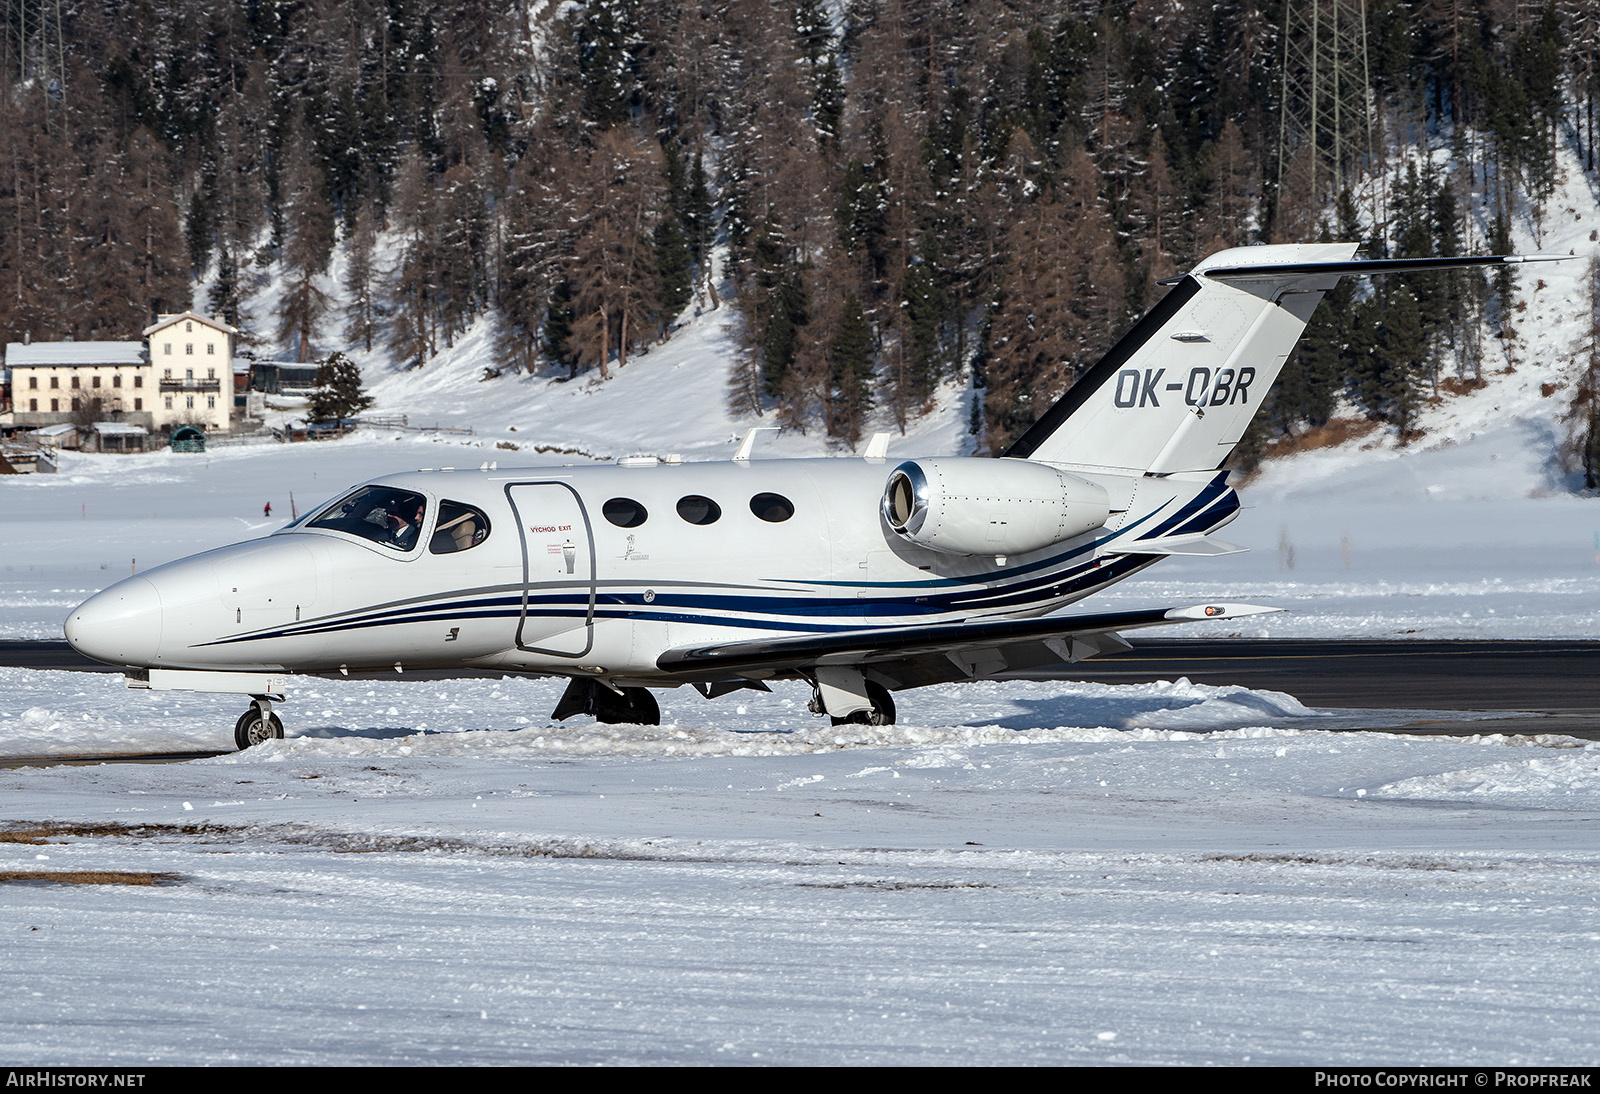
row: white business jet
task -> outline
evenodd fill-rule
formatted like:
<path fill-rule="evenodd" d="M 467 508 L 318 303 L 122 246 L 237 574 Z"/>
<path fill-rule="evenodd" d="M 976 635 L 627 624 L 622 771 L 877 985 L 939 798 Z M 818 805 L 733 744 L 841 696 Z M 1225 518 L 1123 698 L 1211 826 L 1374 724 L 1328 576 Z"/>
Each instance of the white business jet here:
<path fill-rule="evenodd" d="M 289 676 L 471 668 L 562 675 L 571 680 L 552 716 L 591 715 L 603 722 L 658 723 L 652 689 L 694 685 L 707 699 L 781 679 L 804 679 L 814 687 L 813 710 L 838 722 L 893 723 L 895 690 L 1063 664 L 1129 647 L 1118 632 L 1186 621 L 1232 619 L 1277 609 L 1226 602 L 1085 614 L 1052 614 L 1170 555 L 1226 554 L 1238 549 L 1206 537 L 1234 519 L 1240 504 L 1222 469 L 1323 295 L 1340 277 L 1525 261 L 1544 256 L 1359 261 L 1354 244 L 1257 246 L 1220 252 L 1173 281 L 1166 296 L 1001 457 L 886 458 L 887 435 L 876 437 L 863 458 L 753 460 L 750 435 L 729 463 L 629 458 L 613 466 L 419 471 L 367 482 L 268 536 L 174 562 L 112 585 L 73 610 L 64 627 L 71 645 L 91 658 L 127 668 L 130 687 L 239 693 L 254 700 L 234 729 L 239 748 L 283 735 L 278 713 Z"/>

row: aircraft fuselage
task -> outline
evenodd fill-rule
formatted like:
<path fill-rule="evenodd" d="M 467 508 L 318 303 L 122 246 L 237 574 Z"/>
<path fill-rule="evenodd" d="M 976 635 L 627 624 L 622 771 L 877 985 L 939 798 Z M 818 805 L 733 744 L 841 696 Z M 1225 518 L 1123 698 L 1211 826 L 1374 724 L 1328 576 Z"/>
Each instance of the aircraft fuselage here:
<path fill-rule="evenodd" d="M 1135 538 L 1158 526 L 1149 519 L 1203 499 L 1188 533 L 1210 532 L 1234 518 L 1238 500 L 1214 475 L 1169 478 L 1134 490 L 1134 480 L 1101 475 L 1113 508 L 1105 526 L 1042 549 L 1010 555 L 1003 521 L 997 522 L 992 552 L 958 555 L 906 542 L 879 513 L 887 477 L 900 460 L 839 458 L 510 469 L 422 471 L 388 476 L 370 484 L 426 499 L 423 527 L 406 546 L 345 530 L 317 513 L 267 537 L 175 561 L 114 585 L 78 607 L 66 627 L 79 649 L 109 663 L 148 668 L 312 673 L 462 666 L 612 677 L 645 683 L 672 683 L 656 658 L 673 647 L 798 634 L 1041 615 L 1100 590 L 1161 557 L 1139 552 Z M 450 504 L 480 512 L 489 526 L 480 543 L 441 551 Z"/>

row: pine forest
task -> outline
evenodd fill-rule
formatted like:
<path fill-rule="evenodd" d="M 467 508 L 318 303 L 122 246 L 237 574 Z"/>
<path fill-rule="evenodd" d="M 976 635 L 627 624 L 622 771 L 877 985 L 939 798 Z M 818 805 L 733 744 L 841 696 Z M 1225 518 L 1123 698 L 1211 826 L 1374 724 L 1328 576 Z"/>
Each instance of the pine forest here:
<path fill-rule="evenodd" d="M 1272 0 L 1074 2 L 935 0 L 2 0 L 6 19 L 0 101 L 0 339 L 130 338 L 156 314 L 197 306 L 246 330 L 258 353 L 321 361 L 342 350 L 420 369 L 476 322 L 494 325 L 497 369 L 607 378 L 697 309 L 735 309 L 741 335 L 726 387 L 733 406 L 855 447 L 872 414 L 905 427 L 952 381 L 973 387 L 971 428 L 980 451 L 1001 451 L 1163 293 L 1160 283 L 1218 248 L 1262 242 L 1360 240 L 1372 258 L 1504 252 L 1517 223 L 1540 230 L 1561 144 L 1595 173 L 1595 63 L 1600 54 L 1600 0 Z M 1341 287 L 1323 306 L 1250 442 L 1253 450 L 1352 410 L 1407 437 L 1422 401 L 1478 383 L 1487 339 L 1516 339 L 1513 278 L 1438 274 Z M 1594 420 L 1592 381 L 1578 396 Z"/>

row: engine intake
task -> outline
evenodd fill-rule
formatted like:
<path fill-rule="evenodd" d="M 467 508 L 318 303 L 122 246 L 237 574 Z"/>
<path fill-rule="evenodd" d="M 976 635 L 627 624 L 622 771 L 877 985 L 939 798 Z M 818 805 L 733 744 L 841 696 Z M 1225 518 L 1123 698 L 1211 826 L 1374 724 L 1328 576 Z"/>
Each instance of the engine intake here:
<path fill-rule="evenodd" d="M 961 555 L 993 554 L 1019 555 L 1052 546 L 1103 526 L 1110 513 L 1108 492 L 1097 484 L 1040 463 L 1008 459 L 953 457 L 904 462 L 890 473 L 880 510 L 891 529 L 915 545 Z"/>

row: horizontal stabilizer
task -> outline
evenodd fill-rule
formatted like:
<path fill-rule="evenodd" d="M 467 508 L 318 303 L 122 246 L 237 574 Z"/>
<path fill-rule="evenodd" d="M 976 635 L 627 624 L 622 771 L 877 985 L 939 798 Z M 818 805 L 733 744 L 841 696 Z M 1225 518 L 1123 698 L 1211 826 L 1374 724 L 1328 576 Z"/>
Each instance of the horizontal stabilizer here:
<path fill-rule="evenodd" d="M 1214 280 L 1231 281 L 1254 279 L 1278 279 L 1288 276 L 1328 275 L 1333 276 L 1365 276 L 1404 273 L 1415 273 L 1466 267 L 1483 267 L 1569 260 L 1572 256 L 1548 255 L 1503 255 L 1491 256 L 1436 257 L 1405 259 L 1385 259 L 1251 264 L 1207 268 L 1197 271 Z"/>
<path fill-rule="evenodd" d="M 1118 555 L 1130 553 L 1211 557 L 1248 552 L 1247 548 L 1198 534 L 1130 541 L 1108 538 L 1096 553 L 1103 555 Z"/>

